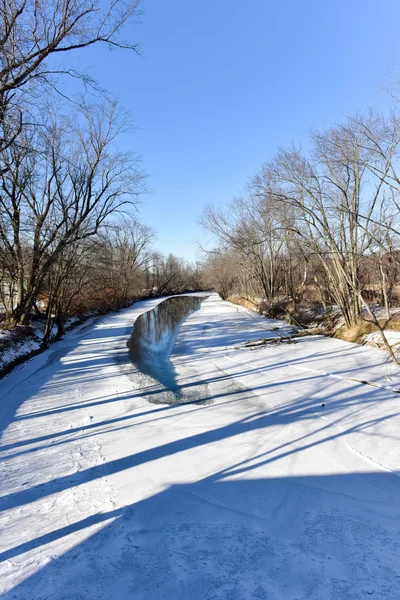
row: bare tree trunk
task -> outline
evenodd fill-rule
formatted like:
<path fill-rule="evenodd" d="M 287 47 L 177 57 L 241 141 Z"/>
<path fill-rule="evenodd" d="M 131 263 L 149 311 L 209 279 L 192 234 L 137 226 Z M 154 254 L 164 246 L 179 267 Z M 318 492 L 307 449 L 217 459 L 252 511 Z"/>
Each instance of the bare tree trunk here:
<path fill-rule="evenodd" d="M 389 302 L 388 298 L 388 294 L 387 277 L 385 272 L 384 271 L 382 264 L 380 260 L 380 265 L 379 265 L 382 278 L 382 290 L 384 301 L 386 312 L 388 322 L 391 318 L 391 314 Z"/>
<path fill-rule="evenodd" d="M 399 363 L 397 358 L 393 350 L 388 341 L 384 331 L 379 321 L 367 302 L 363 298 L 362 294 L 360 292 L 360 299 L 365 307 L 373 322 L 377 327 L 380 333 L 381 338 L 383 343 L 389 354 L 394 364 L 398 367 Z"/>

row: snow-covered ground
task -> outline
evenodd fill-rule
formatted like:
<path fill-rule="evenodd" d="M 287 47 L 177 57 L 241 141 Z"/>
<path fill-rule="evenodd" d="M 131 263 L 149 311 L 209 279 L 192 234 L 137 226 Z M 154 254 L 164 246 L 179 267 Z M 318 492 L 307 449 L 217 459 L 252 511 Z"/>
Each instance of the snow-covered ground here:
<path fill-rule="evenodd" d="M 8 369 L 13 367 L 19 359 L 27 358 L 41 349 L 46 324 L 44 319 L 34 319 L 29 328 L 23 327 L 19 327 L 12 329 L 0 329 L 0 374 Z M 72 328 L 82 321 L 77 317 L 71 317 L 66 324 L 66 329 Z M 94 317 L 87 315 L 88 323 L 93 322 Z M 55 333 L 54 331 L 50 339 L 54 339 Z"/>
<path fill-rule="evenodd" d="M 385 336 L 394 351 L 398 354 L 400 343 L 400 331 L 390 330 L 385 330 Z M 366 335 L 364 343 L 383 349 L 385 348 L 382 339 L 380 332 L 377 332 Z"/>
<path fill-rule="evenodd" d="M 20 337 L 19 339 L 15 339 L 15 332 L 11 330 L 0 330 L 0 373 L 4 369 L 15 363 L 18 359 L 27 356 L 40 349 L 42 338 L 34 334 L 30 336 Z"/>
<path fill-rule="evenodd" d="M 148 300 L 72 333 L 0 382 L 0 422 L 2 429 L 0 503 L 0 592 L 6 600 L 238 599 L 261 598 L 272 600 L 400 599 L 400 478 L 396 477 L 400 456 L 400 395 L 390 390 L 400 387 L 400 380 L 381 351 L 321 337 L 299 339 L 296 344 L 271 345 L 255 351 L 237 349 L 241 342 L 270 335 L 269 322 L 212 295 L 181 326 L 172 357 L 185 399 L 197 402 L 164 406 L 159 387 L 140 377 L 128 363 L 126 343 L 134 318 L 161 300 Z"/>

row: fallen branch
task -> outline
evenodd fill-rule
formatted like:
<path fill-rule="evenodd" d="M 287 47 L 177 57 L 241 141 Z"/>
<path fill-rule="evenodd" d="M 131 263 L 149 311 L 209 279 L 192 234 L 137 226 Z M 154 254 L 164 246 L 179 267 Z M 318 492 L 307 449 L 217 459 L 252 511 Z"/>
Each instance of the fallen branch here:
<path fill-rule="evenodd" d="M 303 338 L 311 335 L 315 335 L 314 331 L 311 333 L 306 330 L 302 330 L 304 331 L 295 332 L 289 335 L 283 336 L 285 335 L 280 336 L 278 335 L 275 337 L 262 338 L 245 342 L 240 345 L 240 348 L 245 348 L 260 347 L 272 344 L 279 343 L 290 343 L 294 340 L 298 338 Z M 322 334 L 319 330 L 317 334 Z"/>

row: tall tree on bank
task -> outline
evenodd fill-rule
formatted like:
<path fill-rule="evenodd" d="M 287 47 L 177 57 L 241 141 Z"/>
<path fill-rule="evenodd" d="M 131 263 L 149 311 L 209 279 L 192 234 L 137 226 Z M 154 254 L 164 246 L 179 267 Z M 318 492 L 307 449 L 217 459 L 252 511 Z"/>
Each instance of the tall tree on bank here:
<path fill-rule="evenodd" d="M 15 141 L 22 131 L 25 122 L 32 122 L 31 112 L 37 107 L 44 89 L 57 88 L 57 75 L 64 74 L 90 81 L 86 75 L 71 69 L 62 62 L 70 52 L 100 43 L 113 47 L 130 49 L 137 52 L 139 48 L 137 43 L 122 38 L 123 26 L 139 17 L 138 5 L 140 0 L 114 0 L 108 3 L 100 0 L 1 0 L 0 5 L 0 150 L 6 148 Z M 3 170 L 8 165 L 2 165 Z"/>
<path fill-rule="evenodd" d="M 27 322 L 36 297 L 50 268 L 68 248 L 96 234 L 103 223 L 113 214 L 123 211 L 130 205 L 134 205 L 143 188 L 143 174 L 140 169 L 136 155 L 115 150 L 115 141 L 125 126 L 114 103 L 107 103 L 101 106 L 86 106 L 69 119 L 52 118 L 43 128 L 33 127 L 28 144 L 15 144 L 2 151 L 3 161 L 7 166 L 0 179 L 0 254 L 3 264 L 7 266 L 9 280 L 14 282 L 16 289 L 16 300 L 8 319 L 15 324 L 23 324 Z"/>

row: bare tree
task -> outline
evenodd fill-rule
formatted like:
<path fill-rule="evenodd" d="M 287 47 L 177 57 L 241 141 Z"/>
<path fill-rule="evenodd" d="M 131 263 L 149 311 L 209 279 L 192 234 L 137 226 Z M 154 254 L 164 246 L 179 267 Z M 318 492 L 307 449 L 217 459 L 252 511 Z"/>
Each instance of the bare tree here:
<path fill-rule="evenodd" d="M 14 145 L 3 152 L 3 158 L 8 167 L 1 177 L 0 212 L 0 252 L 7 256 L 13 270 L 8 275 L 17 279 L 17 297 L 12 316 L 13 322 L 17 324 L 26 322 L 38 291 L 49 269 L 67 247 L 96 234 L 103 222 L 112 214 L 124 210 L 135 202 L 138 194 L 142 191 L 143 175 L 139 168 L 137 156 L 113 150 L 114 141 L 125 125 L 120 119 L 114 103 L 108 103 L 100 107 L 86 107 L 73 119 L 60 121 L 54 118 L 46 129 L 35 129 L 29 144 L 25 146 Z M 36 147 L 32 151 L 32 141 Z"/>
<path fill-rule="evenodd" d="M 371 244 L 368 226 L 382 193 L 382 182 L 368 182 L 368 194 L 366 188 L 369 152 L 363 149 L 356 138 L 357 133 L 347 124 L 321 134 L 313 134 L 314 146 L 312 156 L 307 156 L 297 149 L 281 150 L 275 159 L 263 167 L 254 182 L 260 193 L 272 195 L 283 204 L 291 206 L 295 210 L 297 235 L 319 259 L 329 281 L 330 288 L 348 326 L 355 324 L 360 319 L 360 282 L 358 276 L 359 259 L 367 251 Z M 364 226 L 360 224 L 362 215 Z"/>
<path fill-rule="evenodd" d="M 99 278 L 103 283 L 103 287 L 111 290 L 116 307 L 128 305 L 134 298 L 145 294 L 146 278 L 146 273 L 150 267 L 151 259 L 150 247 L 155 235 L 154 231 L 149 227 L 144 225 L 135 218 L 129 220 L 125 219 L 117 223 L 112 223 L 108 225 L 101 231 L 97 241 L 97 247 L 98 265 L 101 270 L 102 274 Z"/>
<path fill-rule="evenodd" d="M 247 197 L 235 199 L 226 210 L 216 208 L 210 205 L 205 208 L 202 219 L 202 223 L 214 236 L 222 249 L 235 252 L 237 261 L 248 272 L 248 281 L 253 280 L 256 294 L 260 293 L 271 301 L 283 284 L 279 263 L 285 243 L 279 219 L 281 212 L 279 207 L 267 197 L 259 198 L 250 195 Z"/>
<path fill-rule="evenodd" d="M 69 68 L 57 61 L 57 57 L 62 57 L 74 50 L 85 48 L 97 43 L 103 43 L 111 47 L 127 48 L 137 52 L 139 48 L 138 44 L 121 37 L 123 26 L 138 17 L 139 0 L 114 0 L 107 4 L 98 0 L 43 0 L 0 0 L 0 150 L 12 144 L 21 132 L 25 121 L 29 120 L 29 110 L 39 101 L 43 86 L 56 87 L 55 76 L 64 73 L 89 81 L 88 77 Z"/>
<path fill-rule="evenodd" d="M 194 282 L 194 275 L 198 267 L 189 264 L 183 259 L 171 254 L 164 256 L 158 252 L 152 252 L 149 270 L 149 278 L 148 283 L 150 290 L 159 295 L 173 294 L 180 293 L 187 291 Z"/>
<path fill-rule="evenodd" d="M 225 300 L 233 293 L 238 291 L 238 286 L 240 277 L 239 272 L 238 263 L 233 253 L 229 253 L 225 251 L 215 251 L 208 254 L 204 267 L 204 283 L 206 288 L 213 289 Z"/>

